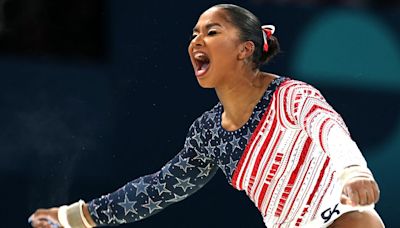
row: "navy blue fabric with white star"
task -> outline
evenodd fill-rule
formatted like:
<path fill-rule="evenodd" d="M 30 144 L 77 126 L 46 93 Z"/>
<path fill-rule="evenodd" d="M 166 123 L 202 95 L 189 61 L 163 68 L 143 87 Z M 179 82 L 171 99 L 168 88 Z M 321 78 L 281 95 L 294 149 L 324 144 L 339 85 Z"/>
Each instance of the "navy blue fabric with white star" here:
<path fill-rule="evenodd" d="M 221 116 L 223 112 L 223 108 L 220 103 L 194 121 L 190 128 L 185 141 L 184 148 L 171 160 L 165 165 L 158 172 L 138 178 L 128 183 L 116 191 L 93 200 L 89 204 L 89 211 L 91 216 L 98 226 L 106 225 L 110 226 L 132 222 L 142 219 L 159 212 L 170 204 L 181 201 L 198 190 L 208 182 L 215 174 L 219 168 L 223 171 L 230 184 L 235 169 L 244 151 L 248 141 L 256 128 L 268 106 L 270 99 L 276 89 L 282 81 L 287 79 L 283 77 L 279 77 L 271 83 L 254 109 L 250 118 L 246 124 L 236 131 L 226 131 L 221 125 Z"/>

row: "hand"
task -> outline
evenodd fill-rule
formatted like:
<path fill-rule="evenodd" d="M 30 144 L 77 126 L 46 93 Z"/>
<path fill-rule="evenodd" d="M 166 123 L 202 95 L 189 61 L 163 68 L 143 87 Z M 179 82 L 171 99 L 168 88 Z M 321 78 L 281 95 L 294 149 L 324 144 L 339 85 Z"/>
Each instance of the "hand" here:
<path fill-rule="evenodd" d="M 33 228 L 60 228 L 61 226 L 58 220 L 58 208 L 54 207 L 55 208 L 45 209 L 39 209 L 37 210 L 30 216 L 28 221 L 29 221 Z"/>
<path fill-rule="evenodd" d="M 341 203 L 354 206 L 364 206 L 372 204 L 378 202 L 380 193 L 379 188 L 377 184 L 373 179 L 365 177 L 358 177 L 349 180 L 344 186 L 341 199 Z"/>

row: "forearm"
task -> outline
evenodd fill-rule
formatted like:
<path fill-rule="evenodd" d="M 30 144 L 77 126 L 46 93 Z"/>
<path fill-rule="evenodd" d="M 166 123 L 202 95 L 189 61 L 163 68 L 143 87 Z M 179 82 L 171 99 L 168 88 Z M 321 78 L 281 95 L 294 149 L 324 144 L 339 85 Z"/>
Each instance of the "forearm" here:
<path fill-rule="evenodd" d="M 324 147 L 331 158 L 333 163 L 338 170 L 341 170 L 350 167 L 354 166 L 358 166 L 366 168 L 367 167 L 367 163 L 360 150 L 356 144 L 351 138 L 341 127 L 334 124 L 330 129 L 326 129 L 330 132 L 325 133 L 326 137 L 324 140 Z"/>
<path fill-rule="evenodd" d="M 218 168 L 213 158 L 203 148 L 200 135 L 201 129 L 197 119 L 189 130 L 183 149 L 172 159 L 163 166 L 158 172 L 138 178 L 128 183 L 116 191 L 93 200 L 87 206 L 88 210 L 93 222 L 98 226 L 107 225 L 116 225 L 133 222 L 146 218 L 159 212 L 173 203 L 181 201 L 201 188 L 213 177 Z"/>
<path fill-rule="evenodd" d="M 114 192 L 93 200 L 88 205 L 88 211 L 94 222 L 99 226 L 106 225 L 110 226 L 133 222 L 146 218 L 159 212 L 174 203 L 182 200 L 197 191 L 209 181 L 214 175 L 218 168 L 211 159 L 204 154 L 199 153 L 194 150 L 183 150 L 171 160 L 158 172 L 138 178 L 128 183 Z"/>
<path fill-rule="evenodd" d="M 182 174 L 180 167 L 171 167 L 170 169 L 158 172 L 157 173 L 141 177 L 127 184 L 114 192 L 93 200 L 88 205 L 88 210 L 94 222 L 99 226 L 107 225 L 110 226 L 133 222 L 144 219 L 161 211 L 170 205 L 186 198 L 201 188 L 214 174 L 216 169 L 212 168 L 207 171 L 209 175 L 197 178 L 200 174 L 199 169 L 194 167 L 190 172 L 188 168 L 186 174 Z"/>

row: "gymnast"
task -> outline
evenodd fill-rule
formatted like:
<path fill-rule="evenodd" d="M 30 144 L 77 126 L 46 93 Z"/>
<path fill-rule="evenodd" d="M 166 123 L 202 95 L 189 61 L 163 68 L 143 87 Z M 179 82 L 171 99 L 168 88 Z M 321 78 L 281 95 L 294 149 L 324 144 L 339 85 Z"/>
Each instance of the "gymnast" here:
<path fill-rule="evenodd" d="M 113 192 L 94 199 L 86 203 L 82 200 L 72 204 L 48 209 L 39 209 L 29 217 L 34 228 L 45 227 L 85 228 L 117 225 L 134 222 L 156 214 L 168 206 L 189 197 L 203 186 L 220 170 L 224 173 L 229 184 L 236 189 L 245 192 L 259 210 L 266 227 L 364 227 L 385 227 L 374 207 L 379 198 L 379 188 L 358 147 L 352 139 L 342 118 L 328 103 L 318 90 L 307 83 L 283 76 L 261 71 L 260 66 L 266 63 L 280 51 L 278 40 L 274 35 L 275 29 L 273 25 L 262 25 L 257 17 L 244 8 L 230 4 L 220 4 L 212 7 L 203 12 L 194 28 L 188 50 L 196 78 L 202 88 L 215 88 L 219 101 L 211 110 L 205 112 L 192 123 L 181 151 L 158 171 L 135 179 Z"/>

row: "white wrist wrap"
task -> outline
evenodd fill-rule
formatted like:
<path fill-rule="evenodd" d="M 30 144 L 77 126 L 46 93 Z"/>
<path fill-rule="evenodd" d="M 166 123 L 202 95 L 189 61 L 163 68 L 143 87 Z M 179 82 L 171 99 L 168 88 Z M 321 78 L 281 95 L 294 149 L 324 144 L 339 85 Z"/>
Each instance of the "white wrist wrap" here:
<path fill-rule="evenodd" d="M 352 166 L 344 169 L 338 173 L 338 178 L 343 184 L 343 185 L 347 183 L 350 180 L 356 178 L 367 178 L 373 180 L 374 180 L 373 176 L 371 172 L 367 167 L 359 166 Z"/>
<path fill-rule="evenodd" d="M 61 225 L 65 228 L 90 228 L 92 227 L 86 219 L 83 213 L 83 206 L 85 202 L 83 200 L 79 200 L 79 201 L 68 206 L 65 205 L 60 207 L 58 211 L 58 218 Z"/>
<path fill-rule="evenodd" d="M 71 227 L 68 222 L 67 215 L 66 211 L 67 211 L 68 206 L 64 205 L 60 207 L 59 208 L 58 213 L 58 217 L 59 223 L 60 223 L 62 227 L 67 228 L 71 228 Z"/>

